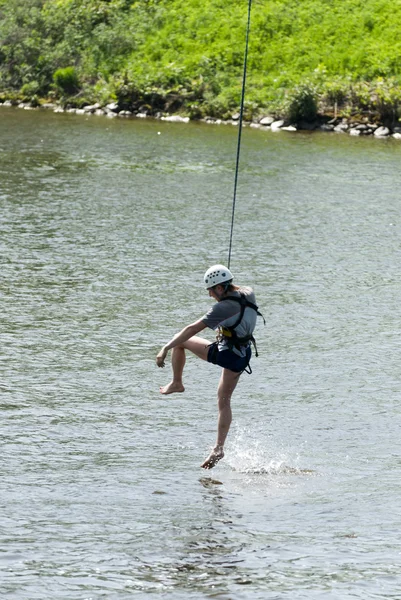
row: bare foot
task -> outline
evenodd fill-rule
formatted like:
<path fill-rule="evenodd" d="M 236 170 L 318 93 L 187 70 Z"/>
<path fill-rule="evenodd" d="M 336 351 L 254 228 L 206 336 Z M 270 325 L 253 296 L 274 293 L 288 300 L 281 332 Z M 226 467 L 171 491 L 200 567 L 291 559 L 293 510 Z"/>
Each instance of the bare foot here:
<path fill-rule="evenodd" d="M 223 446 L 216 446 L 212 451 L 208 457 L 200 467 L 206 469 L 210 469 L 213 468 L 224 456 Z"/>
<path fill-rule="evenodd" d="M 167 385 L 163 387 L 160 387 L 160 393 L 164 394 L 165 395 L 169 394 L 174 393 L 184 392 L 185 390 L 184 386 L 182 384 L 176 383 L 172 381 Z"/>

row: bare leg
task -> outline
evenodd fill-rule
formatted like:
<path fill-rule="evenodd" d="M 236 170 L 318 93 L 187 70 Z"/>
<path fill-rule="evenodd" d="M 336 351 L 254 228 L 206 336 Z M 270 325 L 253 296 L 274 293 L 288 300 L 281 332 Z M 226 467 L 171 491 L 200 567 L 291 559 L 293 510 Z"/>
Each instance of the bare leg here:
<path fill-rule="evenodd" d="M 184 347 L 178 346 L 172 349 L 171 360 L 172 367 L 173 371 L 173 378 L 171 382 L 166 386 L 160 388 L 160 392 L 163 394 L 168 394 L 180 392 L 184 392 L 185 389 L 182 380 L 182 375 L 186 360 L 185 352 Z"/>
<path fill-rule="evenodd" d="M 240 373 L 236 373 L 227 369 L 223 369 L 218 388 L 218 406 L 219 414 L 218 418 L 217 439 L 216 444 L 211 453 L 201 466 L 202 468 L 209 469 L 213 468 L 224 456 L 224 444 L 229 431 L 232 419 L 231 402 L 231 397 L 238 382 Z"/>
<path fill-rule="evenodd" d="M 173 372 L 173 380 L 167 385 L 160 388 L 160 392 L 165 395 L 178 392 L 182 392 L 185 390 L 182 379 L 183 372 L 186 360 L 185 349 L 189 350 L 202 359 L 207 361 L 208 348 L 210 343 L 206 340 L 198 336 L 194 336 L 182 344 L 172 349 L 172 356 L 171 360 Z"/>

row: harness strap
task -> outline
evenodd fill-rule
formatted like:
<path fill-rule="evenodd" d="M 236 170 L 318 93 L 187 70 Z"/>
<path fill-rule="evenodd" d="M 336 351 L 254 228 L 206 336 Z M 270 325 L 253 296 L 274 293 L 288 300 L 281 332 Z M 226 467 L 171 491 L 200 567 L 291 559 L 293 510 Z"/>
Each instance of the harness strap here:
<path fill-rule="evenodd" d="M 239 350 L 241 346 L 244 346 L 250 342 L 255 347 L 255 356 L 259 357 L 255 337 L 251 334 L 240 338 L 234 329 L 241 323 L 246 307 L 248 307 L 256 311 L 257 314 L 263 318 L 264 324 L 266 324 L 264 317 L 259 311 L 257 305 L 247 300 L 245 294 L 240 293 L 240 297 L 234 296 L 230 296 L 222 299 L 221 301 L 228 300 L 233 300 L 236 302 L 240 303 L 241 307 L 239 316 L 236 322 L 232 326 L 222 327 L 221 332 L 225 338 L 230 348 L 235 347 Z"/>
<path fill-rule="evenodd" d="M 257 305 L 247 300 L 245 295 L 242 293 L 240 293 L 240 297 L 234 296 L 229 296 L 219 301 L 232 300 L 241 304 L 241 310 L 240 315 L 237 321 L 234 325 L 230 327 L 236 328 L 240 323 L 243 317 L 244 312 L 246 307 L 248 307 L 256 311 L 257 315 L 262 317 L 265 326 L 266 322 L 264 317 L 260 311 Z"/>

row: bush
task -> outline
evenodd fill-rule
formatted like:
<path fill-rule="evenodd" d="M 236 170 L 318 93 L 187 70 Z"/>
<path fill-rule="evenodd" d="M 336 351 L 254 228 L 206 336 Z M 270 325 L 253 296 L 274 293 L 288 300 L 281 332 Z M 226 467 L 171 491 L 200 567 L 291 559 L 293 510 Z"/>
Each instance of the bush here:
<path fill-rule="evenodd" d="M 353 107 L 357 107 L 358 109 L 363 111 L 367 111 L 371 110 L 372 104 L 372 95 L 369 82 L 361 81 L 350 87 L 350 93 L 351 103 Z"/>
<path fill-rule="evenodd" d="M 383 82 L 385 81 L 378 81 L 373 89 L 372 98 L 373 108 L 378 114 L 379 121 L 391 127 L 397 122 L 400 116 L 401 98 L 401 87 L 393 82 L 391 81 Z"/>
<path fill-rule="evenodd" d="M 22 86 L 21 91 L 22 96 L 26 98 L 31 99 L 39 94 L 40 90 L 40 84 L 36 81 L 32 81 L 28 83 L 27 83 Z"/>
<path fill-rule="evenodd" d="M 123 80 L 117 81 L 114 85 L 114 89 L 113 93 L 120 108 L 124 110 L 133 110 L 138 107 L 138 105 L 143 98 L 139 91 L 138 87 L 133 83 L 129 81 L 126 75 Z"/>
<path fill-rule="evenodd" d="M 323 100 L 327 105 L 332 106 L 336 105 L 339 107 L 343 106 L 346 102 L 348 98 L 349 92 L 349 82 L 338 81 L 334 80 L 335 81 L 330 81 L 325 84 L 325 88 L 323 94 Z"/>
<path fill-rule="evenodd" d="M 62 93 L 66 95 L 71 95 L 75 94 L 79 91 L 80 87 L 79 79 L 75 67 L 70 66 L 71 67 L 61 68 L 55 71 L 53 75 L 53 81 L 57 89 Z"/>
<path fill-rule="evenodd" d="M 286 115 L 291 122 L 297 123 L 301 121 L 312 122 L 317 118 L 318 108 L 318 94 L 315 86 L 307 83 L 298 86 L 290 93 L 287 99 Z"/>

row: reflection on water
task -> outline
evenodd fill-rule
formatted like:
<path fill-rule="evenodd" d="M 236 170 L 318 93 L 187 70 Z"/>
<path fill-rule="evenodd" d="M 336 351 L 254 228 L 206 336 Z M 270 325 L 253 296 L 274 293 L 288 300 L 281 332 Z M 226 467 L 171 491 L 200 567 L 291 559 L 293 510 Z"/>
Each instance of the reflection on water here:
<path fill-rule="evenodd" d="M 175 532 L 176 542 L 180 548 L 176 560 L 169 562 L 163 561 L 153 564 L 148 564 L 140 570 L 148 585 L 150 578 L 155 585 L 160 584 L 168 589 L 176 587 L 180 589 L 210 593 L 214 591 L 213 595 L 226 589 L 226 581 L 227 575 L 236 583 L 246 583 L 242 574 L 237 570 L 244 560 L 240 555 L 245 543 L 237 539 L 236 530 L 240 529 L 236 524 L 243 516 L 239 514 L 232 514 L 229 507 L 229 495 L 221 489 L 222 482 L 203 476 L 199 481 L 204 489 L 200 497 L 199 509 L 206 517 L 202 523 L 193 522 L 188 524 L 188 529 L 184 531 L 177 526 Z"/>
<path fill-rule="evenodd" d="M 186 394 L 164 398 L 157 391 L 170 375 L 154 367 L 155 352 L 174 332 L 203 315 L 211 302 L 201 285 L 206 266 L 227 260 L 236 137 L 236 129 L 152 122 L 107 120 L 1 108 L 0 174 L 1 346 L 0 409 L 2 413 L 1 512 L 2 548 L 0 566 L 3 595 L 18 599 L 51 597 L 73 600 L 102 597 L 121 600 L 150 594 L 157 597 L 283 600 L 397 598 L 400 580 L 398 423 L 401 369 L 398 358 L 400 275 L 399 169 L 401 146 L 392 140 L 244 131 L 232 263 L 237 282 L 253 285 L 268 326 L 256 329 L 260 357 L 252 361 L 253 375 L 242 377 L 233 399 L 234 420 L 224 459 L 208 477 L 198 469 L 215 437 L 218 370 L 189 356 L 186 366 Z"/>

